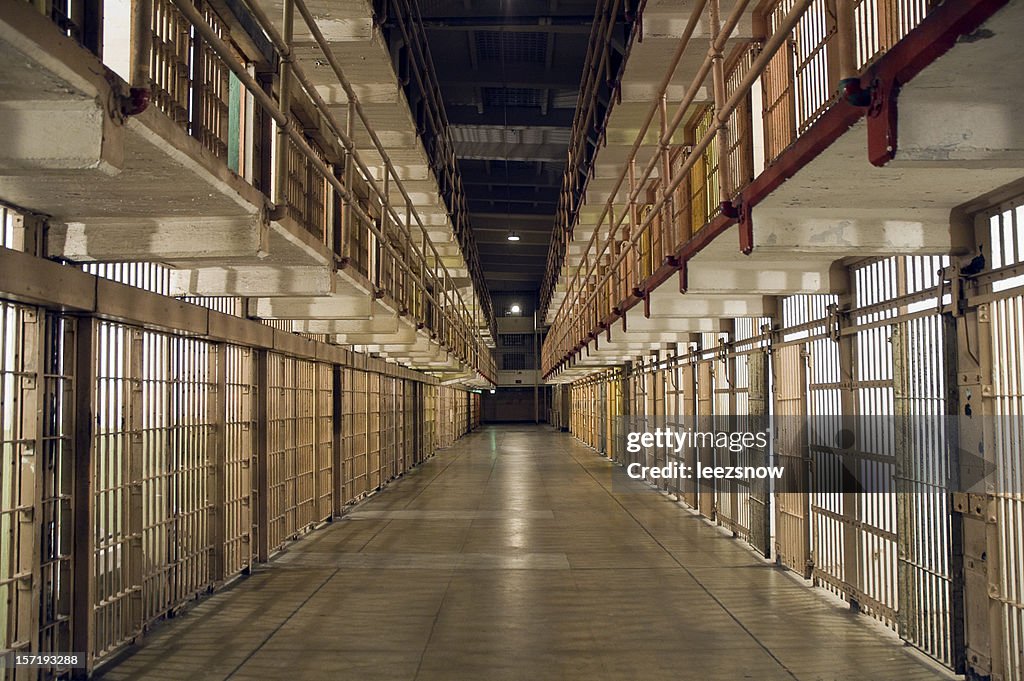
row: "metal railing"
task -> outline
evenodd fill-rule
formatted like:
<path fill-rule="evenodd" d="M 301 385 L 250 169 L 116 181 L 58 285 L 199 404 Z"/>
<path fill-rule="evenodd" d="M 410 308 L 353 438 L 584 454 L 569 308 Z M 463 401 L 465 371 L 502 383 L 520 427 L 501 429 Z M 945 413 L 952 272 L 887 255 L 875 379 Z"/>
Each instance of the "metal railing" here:
<path fill-rule="evenodd" d="M 588 341 L 611 318 L 621 315 L 631 301 L 649 295 L 646 282 L 662 266 L 682 267 L 675 254 L 724 210 L 731 219 L 739 213 L 732 201 L 754 178 L 753 125 L 764 126 L 764 164 L 769 165 L 833 103 L 838 84 L 860 71 L 921 21 L 928 6 L 927 0 L 884 0 L 838 3 L 840 11 L 825 11 L 825 0 L 785 0 L 767 8 L 764 24 L 768 34 L 759 40 L 741 41 L 725 54 L 750 3 L 742 0 L 733 5 L 727 17 L 720 17 L 717 0 L 705 0 L 695 4 L 660 87 L 577 264 L 561 278 L 559 266 L 550 262 L 545 286 L 552 290 L 564 280 L 564 295 L 545 343 L 542 364 L 546 376 Z M 701 49 L 691 38 L 700 23 L 709 27 L 710 44 L 681 101 L 670 106 L 667 91 L 685 52 Z M 710 83 L 714 100 L 688 117 L 699 91 Z M 751 88 L 759 80 L 763 87 L 761 120 L 754 116 Z M 655 151 L 645 163 L 638 159 L 657 120 Z"/>
<path fill-rule="evenodd" d="M 399 315 L 409 317 L 461 361 L 491 377 L 494 363 L 480 328 L 493 328 L 487 292 L 477 275 L 472 300 L 465 300 L 431 239 L 415 205 L 342 66 L 303 0 L 287 1 L 280 20 L 273 22 L 258 2 L 248 1 L 240 11 L 250 14 L 241 24 L 235 15 L 220 15 L 202 0 L 134 0 L 132 33 L 124 38 L 133 44 L 132 92 L 121 108 L 128 115 L 140 113 L 149 101 L 273 201 L 271 219 L 294 224 L 313 235 L 333 252 L 337 263 L 374 295 L 390 303 Z M 296 18 L 323 54 L 323 65 L 330 69 L 344 93 L 346 116 L 340 122 L 293 55 Z M 269 43 L 270 56 L 252 51 L 252 42 Z M 456 217 L 456 232 L 463 241 L 472 237 Z M 248 31 L 247 40 L 234 41 L 231 30 Z M 357 149 L 355 139 L 369 140 L 369 153 Z M 242 169 L 240 156 L 252 157 L 248 167 Z M 466 260 L 474 268 L 471 251 Z"/>
<path fill-rule="evenodd" d="M 605 129 L 614 104 L 621 95 L 622 72 L 634 40 L 639 40 L 642 26 L 639 20 L 647 0 L 642 0 L 635 6 L 622 0 L 602 0 L 596 9 L 594 23 L 589 40 L 571 132 L 569 149 L 546 264 L 546 274 L 540 290 L 541 309 L 547 309 L 564 262 L 567 246 L 584 200 L 587 183 L 594 176 L 594 162 L 605 133 Z M 622 31 L 622 52 L 617 47 L 613 38 L 617 29 Z"/>
<path fill-rule="evenodd" d="M 374 0 L 374 20 L 381 27 L 392 46 L 399 45 L 398 49 L 392 49 L 394 67 L 405 87 L 405 92 L 417 126 L 417 132 L 422 140 L 438 183 L 440 192 L 451 217 L 455 237 L 462 251 L 492 337 L 496 335 L 495 317 L 470 222 L 468 205 L 456 156 L 441 92 L 436 76 L 418 5 L 408 0 Z M 391 29 L 397 32 L 396 41 L 387 37 Z"/>

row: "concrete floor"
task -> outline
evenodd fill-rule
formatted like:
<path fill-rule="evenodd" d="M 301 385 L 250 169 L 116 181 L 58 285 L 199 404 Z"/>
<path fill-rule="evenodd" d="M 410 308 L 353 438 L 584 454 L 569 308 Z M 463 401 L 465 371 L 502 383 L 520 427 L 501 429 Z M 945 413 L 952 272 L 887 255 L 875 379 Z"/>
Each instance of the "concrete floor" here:
<path fill-rule="evenodd" d="M 872 623 L 754 556 L 744 546 L 657 493 L 626 480 L 623 471 L 567 435 L 545 427 L 489 427 L 463 439 L 332 525 L 297 543 L 269 565 L 154 630 L 137 651 L 99 676 L 108 681 L 144 679 L 205 680 L 321 679 L 450 681 L 549 680 L 625 681 L 682 680 L 935 680 L 947 676 Z"/>

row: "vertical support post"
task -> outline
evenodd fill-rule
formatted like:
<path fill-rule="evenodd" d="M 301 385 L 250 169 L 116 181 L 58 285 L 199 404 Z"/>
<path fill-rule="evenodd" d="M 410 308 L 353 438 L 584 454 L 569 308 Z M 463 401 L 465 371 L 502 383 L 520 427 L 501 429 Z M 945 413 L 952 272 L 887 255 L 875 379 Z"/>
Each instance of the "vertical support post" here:
<path fill-rule="evenodd" d="M 659 189 L 659 193 L 663 199 L 663 218 L 661 224 L 661 235 L 662 253 L 667 255 L 673 253 L 680 242 L 665 243 L 669 235 L 675 236 L 678 232 L 674 223 L 674 201 L 671 193 L 666 192 L 665 188 L 671 179 L 671 139 L 668 127 L 668 103 L 667 94 L 662 93 L 659 111 L 661 150 L 661 161 Z M 661 263 L 655 263 L 656 267 Z"/>
<path fill-rule="evenodd" d="M 203 37 L 195 32 L 193 39 L 194 43 L 188 83 L 190 113 L 192 119 L 189 126 L 189 134 L 203 144 L 203 130 L 204 126 L 203 115 L 204 108 L 203 99 L 207 85 L 205 81 L 206 75 L 206 57 Z M 201 13 L 203 6 L 203 0 L 192 0 Z M 148 62 L 148 55 L 145 60 Z"/>
<path fill-rule="evenodd" d="M 267 562 L 270 552 L 268 531 L 269 527 L 268 504 L 268 444 L 269 433 L 268 414 L 269 390 L 269 350 L 257 350 L 256 355 L 256 425 L 257 429 L 256 448 L 256 470 L 254 490 L 256 506 L 254 529 L 256 536 L 256 559 L 261 562 Z"/>
<path fill-rule="evenodd" d="M 859 610 L 860 605 L 856 595 L 862 592 L 861 560 L 862 533 L 859 527 L 859 508 L 861 500 L 857 471 L 859 464 L 856 451 L 861 448 L 858 427 L 858 416 L 859 408 L 857 395 L 858 373 L 858 348 L 855 334 L 841 334 L 837 325 L 834 340 L 838 345 L 840 392 L 840 406 L 842 429 L 846 436 L 840 444 L 842 465 L 841 477 L 843 530 L 843 570 L 844 580 L 850 591 L 848 598 L 852 610 Z M 842 289 L 834 292 L 839 294 L 836 318 L 843 321 L 847 320 L 853 301 L 850 272 L 845 267 L 842 276 L 835 277 Z"/>
<path fill-rule="evenodd" d="M 535 424 L 540 424 L 539 381 L 540 376 L 539 365 L 539 352 L 540 336 L 538 326 L 538 311 L 534 309 L 533 320 L 533 336 L 532 340 L 534 379 L 534 418 Z"/>
<path fill-rule="evenodd" d="M 134 0 L 131 4 L 131 53 L 129 57 L 131 64 L 130 84 L 133 89 L 139 89 L 148 90 L 152 76 L 150 72 L 150 55 L 153 50 L 153 0 Z M 98 54 L 98 50 L 101 44 L 101 37 L 97 35 L 96 49 L 89 45 L 85 46 Z M 100 10 L 97 24 L 102 27 L 102 14 Z"/>
<path fill-rule="evenodd" d="M 958 451 L 973 453 L 959 461 L 960 491 L 954 495 L 954 527 L 959 531 L 962 555 L 951 567 L 961 563 L 965 665 L 968 678 L 997 678 L 1005 668 L 1003 657 L 1005 631 L 1000 618 L 1000 602 L 990 595 L 999 593 L 999 529 L 994 512 L 993 484 L 983 476 L 986 470 L 996 470 L 994 424 L 997 417 L 990 395 L 994 377 L 990 307 L 985 304 L 967 310 L 957 321 L 957 337 Z M 988 484 L 972 485 L 972 481 L 980 479 Z"/>
<path fill-rule="evenodd" d="M 208 483 L 210 510 L 208 522 L 209 540 L 212 550 L 210 564 L 210 583 L 215 586 L 221 584 L 226 577 L 225 558 L 226 518 L 226 443 L 227 397 L 227 346 L 222 343 L 212 345 L 209 357 L 209 369 L 213 382 L 212 391 L 208 405 L 208 422 L 212 424 L 208 437 L 208 446 L 211 462 Z"/>
<path fill-rule="evenodd" d="M 291 84 L 292 76 L 291 72 L 293 35 L 294 31 L 294 0 L 284 0 L 282 37 L 286 44 L 287 50 L 281 54 L 279 70 L 279 105 L 285 116 L 286 120 L 285 124 L 278 124 L 277 133 L 277 147 L 274 201 L 279 211 L 287 208 L 287 182 L 289 147 L 290 142 L 288 137 L 287 126 L 291 124 Z"/>
<path fill-rule="evenodd" d="M 343 200 L 339 192 L 333 187 L 328 187 L 331 197 L 330 228 L 330 240 L 328 245 L 329 249 L 335 256 L 335 266 L 347 264 L 344 258 L 343 219 Z M 336 165 L 331 165 L 332 173 L 337 180 L 344 183 L 343 174 Z"/>
<path fill-rule="evenodd" d="M 46 383 L 44 372 L 45 334 L 45 311 L 40 308 L 24 308 L 19 315 L 21 347 L 13 349 L 21 354 L 17 392 L 16 413 L 20 413 L 19 435 L 22 442 L 15 446 L 18 487 L 16 491 L 19 510 L 16 517 L 17 563 L 18 578 L 14 586 L 17 591 L 16 629 L 18 636 L 28 643 L 27 651 L 39 651 L 39 633 L 42 574 L 41 570 L 42 536 L 40 525 L 43 515 L 41 503 L 44 477 L 43 414 Z M 30 679 L 31 670 L 17 670 L 16 679 Z"/>
<path fill-rule="evenodd" d="M 344 458 L 343 446 L 344 430 L 343 425 L 344 413 L 343 390 L 343 368 L 339 365 L 332 365 L 332 421 L 333 435 L 332 439 L 333 515 L 338 518 L 342 515 L 344 506 Z"/>
<path fill-rule="evenodd" d="M 712 122 L 716 129 L 716 141 L 718 160 L 717 170 L 718 176 L 719 203 L 724 204 L 731 199 L 731 174 L 729 160 L 728 117 L 722 118 L 722 112 L 727 101 L 722 50 L 720 43 L 722 29 L 721 25 L 719 0 L 708 0 L 710 24 L 710 44 L 709 53 L 712 59 L 712 76 L 714 99 L 714 117 Z"/>
<path fill-rule="evenodd" d="M 127 559 L 129 582 L 132 587 L 128 603 L 129 621 L 125 629 L 140 633 L 144 622 L 143 583 L 144 579 L 143 564 L 143 491 L 142 482 L 145 471 L 143 465 L 144 445 L 142 429 L 143 415 L 144 335 L 142 329 L 130 328 L 128 332 L 129 338 L 129 395 L 126 407 L 128 415 L 128 449 L 127 453 L 128 507 L 126 512 L 128 533 L 127 538 L 128 555 Z"/>
<path fill-rule="evenodd" d="M 13 240 L 10 246 L 13 250 L 19 250 L 38 257 L 45 257 L 46 220 L 42 217 L 31 213 L 9 213 L 13 223 Z"/>
<path fill-rule="evenodd" d="M 95 322 L 90 316 L 75 318 L 74 379 L 72 444 L 73 458 L 73 481 L 71 491 L 71 503 L 73 523 L 71 599 L 71 633 L 72 649 L 86 654 L 86 668 L 78 670 L 83 678 L 92 673 L 95 648 L 93 641 L 94 620 L 92 615 L 95 598 L 94 563 L 94 460 L 95 364 L 94 360 Z"/>
<path fill-rule="evenodd" d="M 834 5 L 835 29 L 834 56 L 838 71 L 838 81 L 832 80 L 830 84 L 840 85 L 848 79 L 858 78 L 856 59 L 856 39 L 855 4 L 854 0 L 827 0 L 825 5 Z M 884 15 L 884 11 L 878 13 Z"/>
<path fill-rule="evenodd" d="M 268 197 L 272 197 L 274 192 L 273 181 L 273 146 L 274 142 L 273 125 L 273 120 L 269 113 L 261 109 L 254 101 L 254 119 L 257 112 L 259 124 L 258 129 L 254 120 L 254 136 L 258 139 L 256 143 L 259 152 L 253 174 L 254 186 Z M 272 96 L 273 86 L 273 73 L 257 73 L 257 78 L 266 93 Z"/>

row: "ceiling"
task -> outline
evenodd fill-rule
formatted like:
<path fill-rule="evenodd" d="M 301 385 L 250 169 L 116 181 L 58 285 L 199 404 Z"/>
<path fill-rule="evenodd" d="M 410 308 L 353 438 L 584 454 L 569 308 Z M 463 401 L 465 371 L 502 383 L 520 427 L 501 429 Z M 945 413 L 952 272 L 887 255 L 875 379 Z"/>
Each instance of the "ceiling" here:
<path fill-rule="evenodd" d="M 490 291 L 538 291 L 544 271 L 563 174 L 575 108 L 596 2 L 557 0 L 422 0 L 418 3 L 447 117 L 469 208 L 469 215 L 487 285 Z M 507 240 L 510 230 L 522 237 L 517 243 Z"/>

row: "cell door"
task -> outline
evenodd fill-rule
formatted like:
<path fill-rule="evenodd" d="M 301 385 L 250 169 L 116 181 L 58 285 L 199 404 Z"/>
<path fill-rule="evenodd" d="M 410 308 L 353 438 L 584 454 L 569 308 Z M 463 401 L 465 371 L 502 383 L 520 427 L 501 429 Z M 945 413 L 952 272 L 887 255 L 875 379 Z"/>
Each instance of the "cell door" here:
<path fill-rule="evenodd" d="M 608 394 L 608 383 L 602 380 L 598 385 L 598 397 L 596 406 L 598 423 L 598 451 L 602 453 L 607 453 L 607 430 L 608 410 L 607 406 Z"/>
<path fill-rule="evenodd" d="M 713 433 L 715 427 L 713 413 L 714 358 L 710 358 L 697 363 L 697 430 L 703 433 Z M 698 507 L 701 514 L 710 519 L 716 519 L 716 507 L 715 500 L 716 488 L 715 479 L 697 479 L 698 495 Z M 703 467 L 715 467 L 715 449 L 712 443 L 697 448 L 697 457 Z"/>
<path fill-rule="evenodd" d="M 952 515 L 947 486 L 951 465 L 956 459 L 956 448 L 947 431 L 947 390 L 956 380 L 954 350 L 947 339 L 955 336 L 952 319 L 930 314 L 893 325 L 891 338 L 894 386 L 896 485 L 898 623 L 900 635 L 912 645 L 948 665 L 953 664 L 953 582 L 950 568 L 952 552 L 951 521 Z"/>
<path fill-rule="evenodd" d="M 679 398 L 680 408 L 679 420 L 681 429 L 689 428 L 696 431 L 695 417 L 697 408 L 696 397 L 696 364 L 688 361 L 680 370 L 681 384 L 679 389 L 681 394 Z M 691 508 L 696 509 L 698 504 L 697 495 L 697 482 L 691 477 L 684 480 L 681 485 L 680 495 L 684 503 Z M 685 447 L 683 451 L 684 464 L 691 472 L 695 471 L 697 452 L 694 447 Z"/>
<path fill-rule="evenodd" d="M 622 428 L 622 414 L 623 408 L 621 378 L 615 377 L 607 382 L 606 427 L 607 448 L 606 455 L 610 458 L 615 459 L 619 456 L 621 448 L 620 444 L 625 438 Z"/>
<path fill-rule="evenodd" d="M 807 363 L 802 344 L 784 346 L 775 351 L 773 364 L 776 410 L 775 450 L 779 465 L 785 469 L 779 484 L 781 490 L 776 497 L 776 561 L 809 579 L 811 569 L 808 512 L 807 480 L 808 470 L 806 456 Z"/>
<path fill-rule="evenodd" d="M 768 377 L 769 355 L 765 350 L 755 350 L 747 358 L 749 384 L 748 389 L 748 431 L 753 432 L 763 431 L 769 424 L 769 412 Z M 750 524 L 748 541 L 755 549 L 766 557 L 770 557 L 771 549 L 771 500 L 772 496 L 771 481 L 766 478 L 750 480 L 749 502 Z M 769 466 L 770 449 L 752 448 L 749 452 L 751 466 Z"/>

